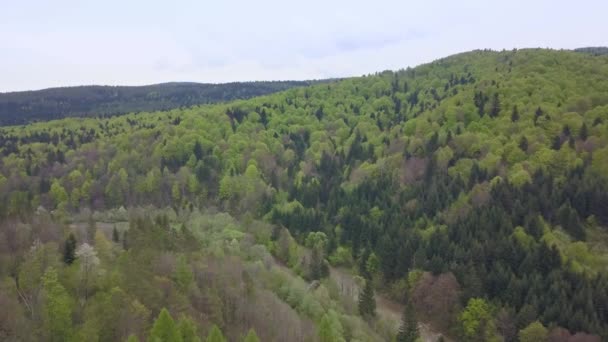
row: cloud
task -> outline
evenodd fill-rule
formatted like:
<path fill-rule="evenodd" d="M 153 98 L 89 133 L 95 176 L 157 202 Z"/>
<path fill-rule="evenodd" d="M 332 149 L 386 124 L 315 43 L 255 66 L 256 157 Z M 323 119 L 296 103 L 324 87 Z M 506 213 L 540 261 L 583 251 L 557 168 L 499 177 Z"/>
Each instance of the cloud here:
<path fill-rule="evenodd" d="M 7 3 L 0 14 L 0 91 L 34 89 L 46 87 L 85 84 L 144 84 L 171 81 L 220 82 L 246 80 L 297 79 L 352 76 L 417 65 L 455 53 L 478 48 L 548 47 L 571 48 L 583 45 L 606 45 L 604 15 L 608 10 L 608 2 L 580 0 L 576 5 L 564 0 L 514 1 L 490 4 L 481 0 L 464 0 L 457 2 L 433 0 L 422 2 L 387 0 L 366 1 L 346 0 L 288 3 L 277 0 L 211 2 L 192 0 L 177 0 L 171 4 L 152 0 L 135 0 L 127 2 L 108 0 L 101 3 L 55 2 L 51 5 L 15 1 Z"/>

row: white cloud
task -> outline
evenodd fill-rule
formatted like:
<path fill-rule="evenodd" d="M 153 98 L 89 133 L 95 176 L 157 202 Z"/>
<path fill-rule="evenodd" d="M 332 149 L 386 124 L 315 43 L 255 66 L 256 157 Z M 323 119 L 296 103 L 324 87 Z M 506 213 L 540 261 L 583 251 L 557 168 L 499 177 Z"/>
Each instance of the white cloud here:
<path fill-rule="evenodd" d="M 170 81 L 220 82 L 244 80 L 299 79 L 351 76 L 417 65 L 454 53 L 479 48 L 547 47 L 564 48 L 593 45 L 608 45 L 603 15 L 608 12 L 608 2 L 583 0 L 575 3 L 559 0 L 493 2 L 480 0 L 451 2 L 434 0 L 422 2 L 378 0 L 374 1 L 327 1 L 313 0 L 295 3 L 280 1 L 228 1 L 222 2 L 190 1 L 128 1 L 108 0 L 103 2 L 45 2 L 27 1 L 4 4 L 0 19 L 0 91 L 32 89 L 47 87 L 86 84 L 145 84 Z"/>

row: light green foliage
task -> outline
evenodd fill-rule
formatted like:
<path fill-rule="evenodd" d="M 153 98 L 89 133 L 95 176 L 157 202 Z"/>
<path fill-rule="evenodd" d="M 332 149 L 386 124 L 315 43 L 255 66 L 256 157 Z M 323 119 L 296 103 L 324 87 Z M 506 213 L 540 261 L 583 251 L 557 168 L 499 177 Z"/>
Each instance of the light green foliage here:
<path fill-rule="evenodd" d="M 221 331 L 218 327 L 217 325 L 213 325 L 206 340 L 206 342 L 226 342 L 226 340 Z"/>
<path fill-rule="evenodd" d="M 329 319 L 327 315 L 324 315 L 321 321 L 319 329 L 319 338 L 320 342 L 335 342 L 336 338 L 334 337 L 333 332 L 331 328 L 331 324 Z"/>
<path fill-rule="evenodd" d="M 182 342 L 199 342 L 201 341 L 198 335 L 197 331 L 197 327 L 194 321 L 188 316 L 182 316 L 177 323 L 177 327 L 179 331 L 181 338 Z"/>
<path fill-rule="evenodd" d="M 80 304 L 74 312 L 74 340 L 125 340 L 130 333 L 144 339 L 151 326 L 150 312 L 159 312 L 164 305 L 173 312 L 203 315 L 224 329 L 234 329 L 233 303 L 245 314 L 254 311 L 267 321 L 275 313 L 296 327 L 312 320 L 319 329 L 322 317 L 331 328 L 340 323 L 344 339 L 370 341 L 370 325 L 355 314 L 357 304 L 345 302 L 332 282 L 321 274 L 328 252 L 331 263 L 351 267 L 365 253 L 370 257 L 357 268 L 373 272 L 370 284 L 389 289 L 391 296 L 402 301 L 403 293 L 425 278 L 423 271 L 453 272 L 463 295 L 488 298 L 481 304 L 472 302 L 459 318 L 464 340 L 493 340 L 492 306 L 519 294 L 518 288 L 546 288 L 546 273 L 552 276 L 550 300 L 544 291 L 532 291 L 528 300 L 566 316 L 563 307 L 572 307 L 572 319 L 563 316 L 545 325 L 569 321 L 568 329 L 605 329 L 592 300 L 572 299 L 570 277 L 585 290 L 575 294 L 588 299 L 601 282 L 590 279 L 606 268 L 606 260 L 600 233 L 574 242 L 552 213 L 566 202 L 584 231 L 601 233 L 605 218 L 601 209 L 608 170 L 608 69 L 605 59 L 565 51 L 521 50 L 502 52 L 478 51 L 456 55 L 417 68 L 342 80 L 244 101 L 108 118 L 71 119 L 0 128 L 0 137 L 11 142 L 0 146 L 0 219 L 11 219 L 0 231 L 0 271 L 19 287 L 18 301 L 26 311 L 27 323 L 42 334 L 42 276 L 49 267 L 55 267 L 65 291 Z M 99 260 L 94 283 L 83 284 L 82 259 L 69 266 L 56 262 L 69 231 L 96 248 Z M 107 225 L 168 212 L 168 222 L 157 225 L 147 221 L 137 229 L 125 222 L 117 243 L 106 243 Z M 558 248 L 563 263 L 545 271 L 535 257 L 543 241 Z M 225 335 L 235 337 L 253 327 L 266 338 L 280 334 L 250 315 L 247 322 Z M 92 235 L 76 218 L 92 206 L 98 230 Z M 530 263 L 513 265 L 501 256 L 522 246 Z M 546 215 L 542 231 L 530 229 L 529 221 L 540 214 Z M 38 206 L 47 206 L 56 222 L 44 222 L 45 213 L 33 214 Z M 499 294 L 475 284 L 500 280 Z M 481 270 L 476 258 L 497 252 Z M 312 288 L 296 275 L 323 280 Z M 242 270 L 250 277 L 247 291 L 240 287 Z M 364 316 L 369 317 L 373 287 L 365 305 Z M 537 311 L 530 320 L 553 317 Z M 28 252 L 35 238 L 44 241 Z M 381 320 L 369 320 L 380 331 Z M 571 276 L 563 273 L 568 267 L 577 272 Z M 244 219 L 243 225 L 225 212 Z M 125 207 L 123 212 L 101 210 Z M 264 217 L 262 225 L 249 222 Z M 183 223 L 191 234 L 180 232 Z"/>
<path fill-rule="evenodd" d="M 177 342 L 182 342 L 182 337 L 173 319 L 167 310 L 163 308 L 159 314 L 152 327 L 149 337 L 149 341 Z"/>
<path fill-rule="evenodd" d="M 260 341 L 256 333 L 253 329 L 250 329 L 247 334 L 243 340 L 243 342 L 260 342 Z"/>
<path fill-rule="evenodd" d="M 484 299 L 476 298 L 471 298 L 466 307 L 458 318 L 462 328 L 464 339 L 472 341 L 484 341 L 491 337 L 494 331 L 494 324 L 491 309 L 488 303 Z"/>
<path fill-rule="evenodd" d="M 132 334 L 131 334 L 126 341 L 127 342 L 139 342 L 139 340 L 136 335 Z"/>
<path fill-rule="evenodd" d="M 46 340 L 51 341 L 68 341 L 72 333 L 72 321 L 71 317 L 72 309 L 72 305 L 71 300 L 66 290 L 59 281 L 57 272 L 53 267 L 44 273 L 43 280 L 44 300 L 45 304 L 43 314 L 45 332 L 47 332 Z"/>
<path fill-rule="evenodd" d="M 68 195 L 65 189 L 60 183 L 57 179 L 52 184 L 51 186 L 50 193 L 56 206 L 59 207 L 67 202 L 68 198 Z"/>
<path fill-rule="evenodd" d="M 184 256 L 182 256 L 178 259 L 178 263 L 174 275 L 175 281 L 178 285 L 180 289 L 184 292 L 188 291 L 192 285 L 194 280 L 194 276 L 192 272 L 191 268 Z"/>
<path fill-rule="evenodd" d="M 533 322 L 525 328 L 520 331 L 518 335 L 520 342 L 542 342 L 547 341 L 548 334 L 548 330 L 544 327 L 542 323 L 536 321 Z"/>

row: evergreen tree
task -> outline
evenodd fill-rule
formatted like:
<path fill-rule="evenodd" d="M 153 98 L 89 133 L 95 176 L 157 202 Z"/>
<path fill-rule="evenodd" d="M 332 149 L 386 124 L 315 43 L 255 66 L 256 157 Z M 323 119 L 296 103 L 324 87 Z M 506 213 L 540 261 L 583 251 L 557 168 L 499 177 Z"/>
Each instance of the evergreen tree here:
<path fill-rule="evenodd" d="M 359 295 L 359 301 L 358 305 L 360 314 L 365 318 L 371 318 L 375 317 L 376 313 L 376 305 L 373 285 L 371 279 L 366 279 L 365 286 L 363 290 Z"/>
<path fill-rule="evenodd" d="M 112 234 L 112 238 L 113 242 L 117 243 L 120 242 L 119 233 L 116 226 L 114 226 L 113 229 Z"/>
<path fill-rule="evenodd" d="M 150 332 L 149 341 L 176 342 L 183 342 L 179 331 L 173 319 L 167 310 L 163 308 L 154 323 L 152 328 Z"/>
<path fill-rule="evenodd" d="M 226 342 L 226 340 L 221 331 L 218 327 L 217 325 L 213 325 L 206 340 L 206 342 Z"/>
<path fill-rule="evenodd" d="M 200 342 L 200 338 L 198 336 L 197 330 L 197 326 L 191 318 L 187 316 L 182 316 L 178 322 L 177 327 L 183 342 Z"/>
<path fill-rule="evenodd" d="M 490 116 L 494 118 L 497 117 L 501 109 L 499 97 L 498 93 L 495 93 L 493 99 L 490 114 Z"/>
<path fill-rule="evenodd" d="M 581 127 L 579 134 L 580 139 L 584 141 L 587 139 L 588 135 L 588 129 L 586 124 L 584 122 L 583 125 Z"/>
<path fill-rule="evenodd" d="M 526 137 L 524 136 L 522 136 L 521 140 L 520 138 L 519 146 L 522 151 L 527 152 L 528 148 L 528 141 Z"/>
<path fill-rule="evenodd" d="M 73 233 L 70 233 L 68 237 L 65 242 L 64 247 L 63 260 L 66 264 L 71 265 L 75 260 L 75 254 L 76 246 L 77 242 Z"/>
<path fill-rule="evenodd" d="M 412 304 L 411 300 L 408 300 L 403 313 L 402 321 L 397 337 L 397 342 L 414 342 L 419 338 L 419 334 L 417 322 L 414 308 Z"/>
<path fill-rule="evenodd" d="M 250 329 L 244 339 L 243 342 L 258 342 L 260 341 L 256 333 L 253 329 Z"/>
<path fill-rule="evenodd" d="M 518 121 L 520 117 L 519 114 L 517 106 L 515 105 L 513 108 L 512 112 L 511 117 L 512 122 L 514 122 Z"/>

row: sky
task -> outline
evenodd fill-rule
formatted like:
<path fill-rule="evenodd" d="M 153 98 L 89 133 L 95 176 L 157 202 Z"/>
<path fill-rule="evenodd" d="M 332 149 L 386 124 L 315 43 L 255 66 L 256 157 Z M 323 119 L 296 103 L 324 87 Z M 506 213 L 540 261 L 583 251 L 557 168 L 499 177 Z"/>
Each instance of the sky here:
<path fill-rule="evenodd" d="M 608 45 L 608 0 L 553 1 L 537 0 L 520 1 L 464 0 L 455 1 L 321 0 L 289 1 L 261 0 L 238 1 L 180 0 L 167 1 L 113 0 L 96 1 L 80 0 L 0 0 L 0 92 L 95 84 L 112 85 L 140 85 L 174 81 L 186 81 L 210 83 L 259 80 L 314 79 L 363 75 L 389 69 L 394 70 L 429 62 L 459 52 L 488 48 L 496 50 L 532 47 L 567 49 L 579 47 Z"/>

